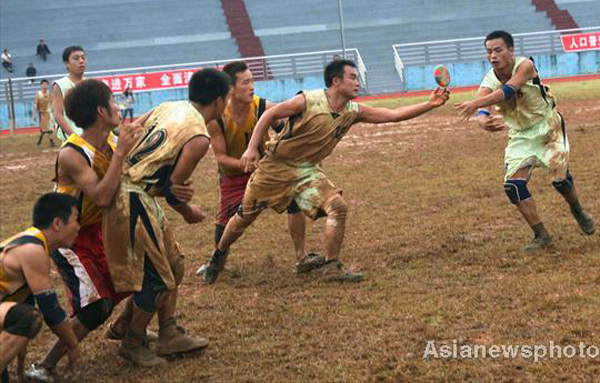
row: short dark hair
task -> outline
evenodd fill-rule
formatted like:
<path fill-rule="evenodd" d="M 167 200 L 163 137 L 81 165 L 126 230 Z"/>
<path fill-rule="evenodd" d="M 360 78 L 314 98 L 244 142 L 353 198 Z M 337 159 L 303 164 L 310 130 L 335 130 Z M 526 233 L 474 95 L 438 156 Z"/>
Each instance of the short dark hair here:
<path fill-rule="evenodd" d="M 344 59 L 335 59 L 329 63 L 325 68 L 324 73 L 324 78 L 325 84 L 328 88 L 332 85 L 334 77 L 335 78 L 343 79 L 344 71 L 345 66 L 349 66 L 353 68 L 357 68 L 356 64 L 353 61 Z"/>
<path fill-rule="evenodd" d="M 249 68 L 247 63 L 243 61 L 234 61 L 225 65 L 222 70 L 230 76 L 232 84 L 232 86 L 235 86 L 237 80 L 236 76 L 238 72 L 239 73 L 244 72 L 249 69 Z"/>
<path fill-rule="evenodd" d="M 46 229 L 51 225 L 55 218 L 60 218 L 62 222 L 66 223 L 71 215 L 73 207 L 78 208 L 78 200 L 72 196 L 64 193 L 51 192 L 42 195 L 37 200 L 34 205 L 32 217 L 33 222 L 33 226 L 39 229 Z"/>
<path fill-rule="evenodd" d="M 93 79 L 89 79 L 81 82 L 67 93 L 64 102 L 65 110 L 68 117 L 79 127 L 86 129 L 96 121 L 98 107 L 102 107 L 106 108 L 110 116 L 111 111 L 110 107 L 111 91 L 109 87 L 101 81 Z"/>
<path fill-rule="evenodd" d="M 189 82 L 189 100 L 204 105 L 208 105 L 220 97 L 226 97 L 229 91 L 231 82 L 230 76 L 221 71 L 211 68 L 206 68 L 197 71 L 193 74 Z"/>
<path fill-rule="evenodd" d="M 487 35 L 485 40 L 484 43 L 484 47 L 488 40 L 498 39 L 501 38 L 504 42 L 508 48 L 514 47 L 514 40 L 511 34 L 505 31 L 501 30 L 496 30 Z"/>
<path fill-rule="evenodd" d="M 42 79 L 40 83 L 42 84 L 43 83 L 48 83 L 50 82 L 46 79 Z"/>
<path fill-rule="evenodd" d="M 70 46 L 64 49 L 62 56 L 62 59 L 64 63 L 68 63 L 70 56 L 73 52 L 77 51 L 81 51 L 85 53 L 85 50 L 80 46 Z"/>

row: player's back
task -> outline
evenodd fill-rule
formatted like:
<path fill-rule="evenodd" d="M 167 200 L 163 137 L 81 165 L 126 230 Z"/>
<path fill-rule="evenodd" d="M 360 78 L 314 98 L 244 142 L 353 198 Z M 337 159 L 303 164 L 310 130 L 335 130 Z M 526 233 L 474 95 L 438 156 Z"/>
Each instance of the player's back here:
<path fill-rule="evenodd" d="M 204 136 L 209 137 L 204 118 L 196 108 L 188 101 L 179 101 L 177 102 L 167 102 L 162 104 L 153 111 L 143 127 L 143 136 L 134 148 L 128 154 L 123 170 L 123 175 L 129 182 L 142 185 L 146 191 L 152 195 L 160 195 L 162 189 L 178 159 L 182 148 L 189 140 L 196 136 Z"/>
<path fill-rule="evenodd" d="M 0 243 L 0 302 L 10 301 L 13 302 L 24 302 L 30 297 L 31 293 L 29 287 L 22 277 L 15 277 L 15 273 L 7 260 L 7 255 L 8 251 L 22 245 L 29 244 L 34 244 L 43 246 L 48 255 L 48 245 L 45 237 L 41 231 L 35 227 L 31 227 L 26 230 L 15 235 Z"/>

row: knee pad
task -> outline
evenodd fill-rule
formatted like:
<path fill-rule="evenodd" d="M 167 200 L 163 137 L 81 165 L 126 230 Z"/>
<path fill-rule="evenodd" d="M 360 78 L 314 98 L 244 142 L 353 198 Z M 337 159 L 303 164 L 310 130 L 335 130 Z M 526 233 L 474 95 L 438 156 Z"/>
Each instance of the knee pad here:
<path fill-rule="evenodd" d="M 141 310 L 147 313 L 154 313 L 160 306 L 162 302 L 165 297 L 167 292 L 163 291 L 154 292 L 150 291 L 141 291 L 133 294 L 133 301 L 136 306 Z"/>
<path fill-rule="evenodd" d="M 79 321 L 85 326 L 88 331 L 92 331 L 104 323 L 111 315 L 113 311 L 114 306 L 113 302 L 109 299 L 100 299 L 82 308 L 80 312 L 76 316 Z"/>
<path fill-rule="evenodd" d="M 562 180 L 558 181 L 553 181 L 552 184 L 555 189 L 562 195 L 568 195 L 571 191 L 574 185 L 574 181 L 569 171 L 567 171 L 566 178 Z"/>
<path fill-rule="evenodd" d="M 327 205 L 323 207 L 323 209 L 327 215 L 326 225 L 337 226 L 341 226 L 345 225 L 346 217 L 347 217 L 348 207 L 345 201 L 341 195 L 337 194 L 335 197 L 328 201 Z"/>
<path fill-rule="evenodd" d="M 34 306 L 22 303 L 18 303 L 11 307 L 7 312 L 4 322 L 4 331 L 13 335 L 26 337 L 29 339 L 33 339 L 39 332 L 42 326 L 42 315 L 36 310 Z"/>
<path fill-rule="evenodd" d="M 523 179 L 508 179 L 504 184 L 504 188 L 507 195 L 509 199 L 512 203 L 516 205 L 522 201 L 529 199 L 531 195 L 527 187 L 528 180 Z"/>
<path fill-rule="evenodd" d="M 294 199 L 292 201 L 288 207 L 287 209 L 287 213 L 289 214 L 293 214 L 298 213 L 302 211 Z"/>

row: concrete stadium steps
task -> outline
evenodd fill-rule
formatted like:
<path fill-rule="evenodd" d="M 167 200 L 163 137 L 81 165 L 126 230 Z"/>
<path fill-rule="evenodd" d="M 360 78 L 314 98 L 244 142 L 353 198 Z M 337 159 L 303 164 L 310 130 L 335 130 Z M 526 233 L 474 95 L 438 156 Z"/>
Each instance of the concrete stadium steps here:
<path fill-rule="evenodd" d="M 236 42 L 242 57 L 255 57 L 264 56 L 264 51 L 260 40 L 254 33 L 253 27 L 243 0 L 221 0 L 221 5 L 226 18 L 229 29 Z"/>
<path fill-rule="evenodd" d="M 89 61 L 88 71 L 96 70 L 168 64 L 240 57 L 239 51 L 231 35 L 219 0 L 179 0 L 168 2 L 161 0 L 79 0 L 75 2 L 68 0 L 33 0 L 24 2 L 19 0 L 1 0 L 0 5 L 0 45 L 9 49 L 13 57 L 17 74 L 22 77 L 28 62 L 35 63 L 39 75 L 64 73 L 64 65 L 60 57 L 64 48 L 70 45 L 82 45 L 88 53 Z M 34 55 L 40 38 L 46 39 L 52 53 L 45 63 Z M 2 71 L 1 77 L 6 77 L 7 73 Z"/>
<path fill-rule="evenodd" d="M 362 0 L 344 0 L 343 9 L 346 43 L 347 47 L 358 48 L 368 70 L 369 91 L 373 93 L 398 91 L 401 87 L 398 75 L 394 69 L 392 44 L 482 36 L 495 29 L 508 29 L 513 33 L 549 30 L 554 29 L 544 12 L 537 12 L 530 0 L 457 0 L 449 2 L 434 0 L 380 0 L 375 3 Z M 341 45 L 337 1 L 307 0 L 300 2 L 293 0 L 282 0 L 275 2 L 268 0 L 246 0 L 246 4 L 256 35 L 260 37 L 267 55 L 276 54 L 339 49 Z M 497 16 L 502 9 L 502 19 Z"/>
<path fill-rule="evenodd" d="M 560 9 L 568 11 L 580 28 L 581 27 L 594 27 L 600 25 L 600 1 L 596 0 L 554 0 L 556 4 Z"/>
<path fill-rule="evenodd" d="M 538 11 L 544 11 L 554 26 L 558 29 L 571 29 L 579 27 L 575 21 L 570 14 L 568 10 L 563 10 L 559 8 L 554 0 L 531 0 L 536 7 Z"/>

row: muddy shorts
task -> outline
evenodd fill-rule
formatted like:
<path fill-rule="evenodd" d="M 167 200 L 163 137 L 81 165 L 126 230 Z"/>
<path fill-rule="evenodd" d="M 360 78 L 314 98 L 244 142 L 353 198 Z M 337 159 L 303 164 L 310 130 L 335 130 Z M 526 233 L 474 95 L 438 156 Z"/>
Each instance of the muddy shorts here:
<path fill-rule="evenodd" d="M 254 214 L 270 207 L 280 214 L 294 202 L 309 217 L 314 220 L 326 215 L 321 208 L 325 201 L 333 195 L 342 191 L 331 183 L 318 165 L 295 166 L 286 164 L 267 157 L 261 161 L 257 170 L 252 174 L 245 191 L 242 205 L 238 213 L 242 215 L 249 214 Z"/>
<path fill-rule="evenodd" d="M 505 152 L 505 180 L 509 179 L 520 169 L 526 167 L 532 167 L 540 166 L 549 170 L 554 180 L 564 179 L 568 168 L 569 156 L 569 145 L 564 120 L 560 114 L 557 112 L 551 114 L 549 118 L 523 131 L 511 131 L 509 134 L 509 140 Z"/>

